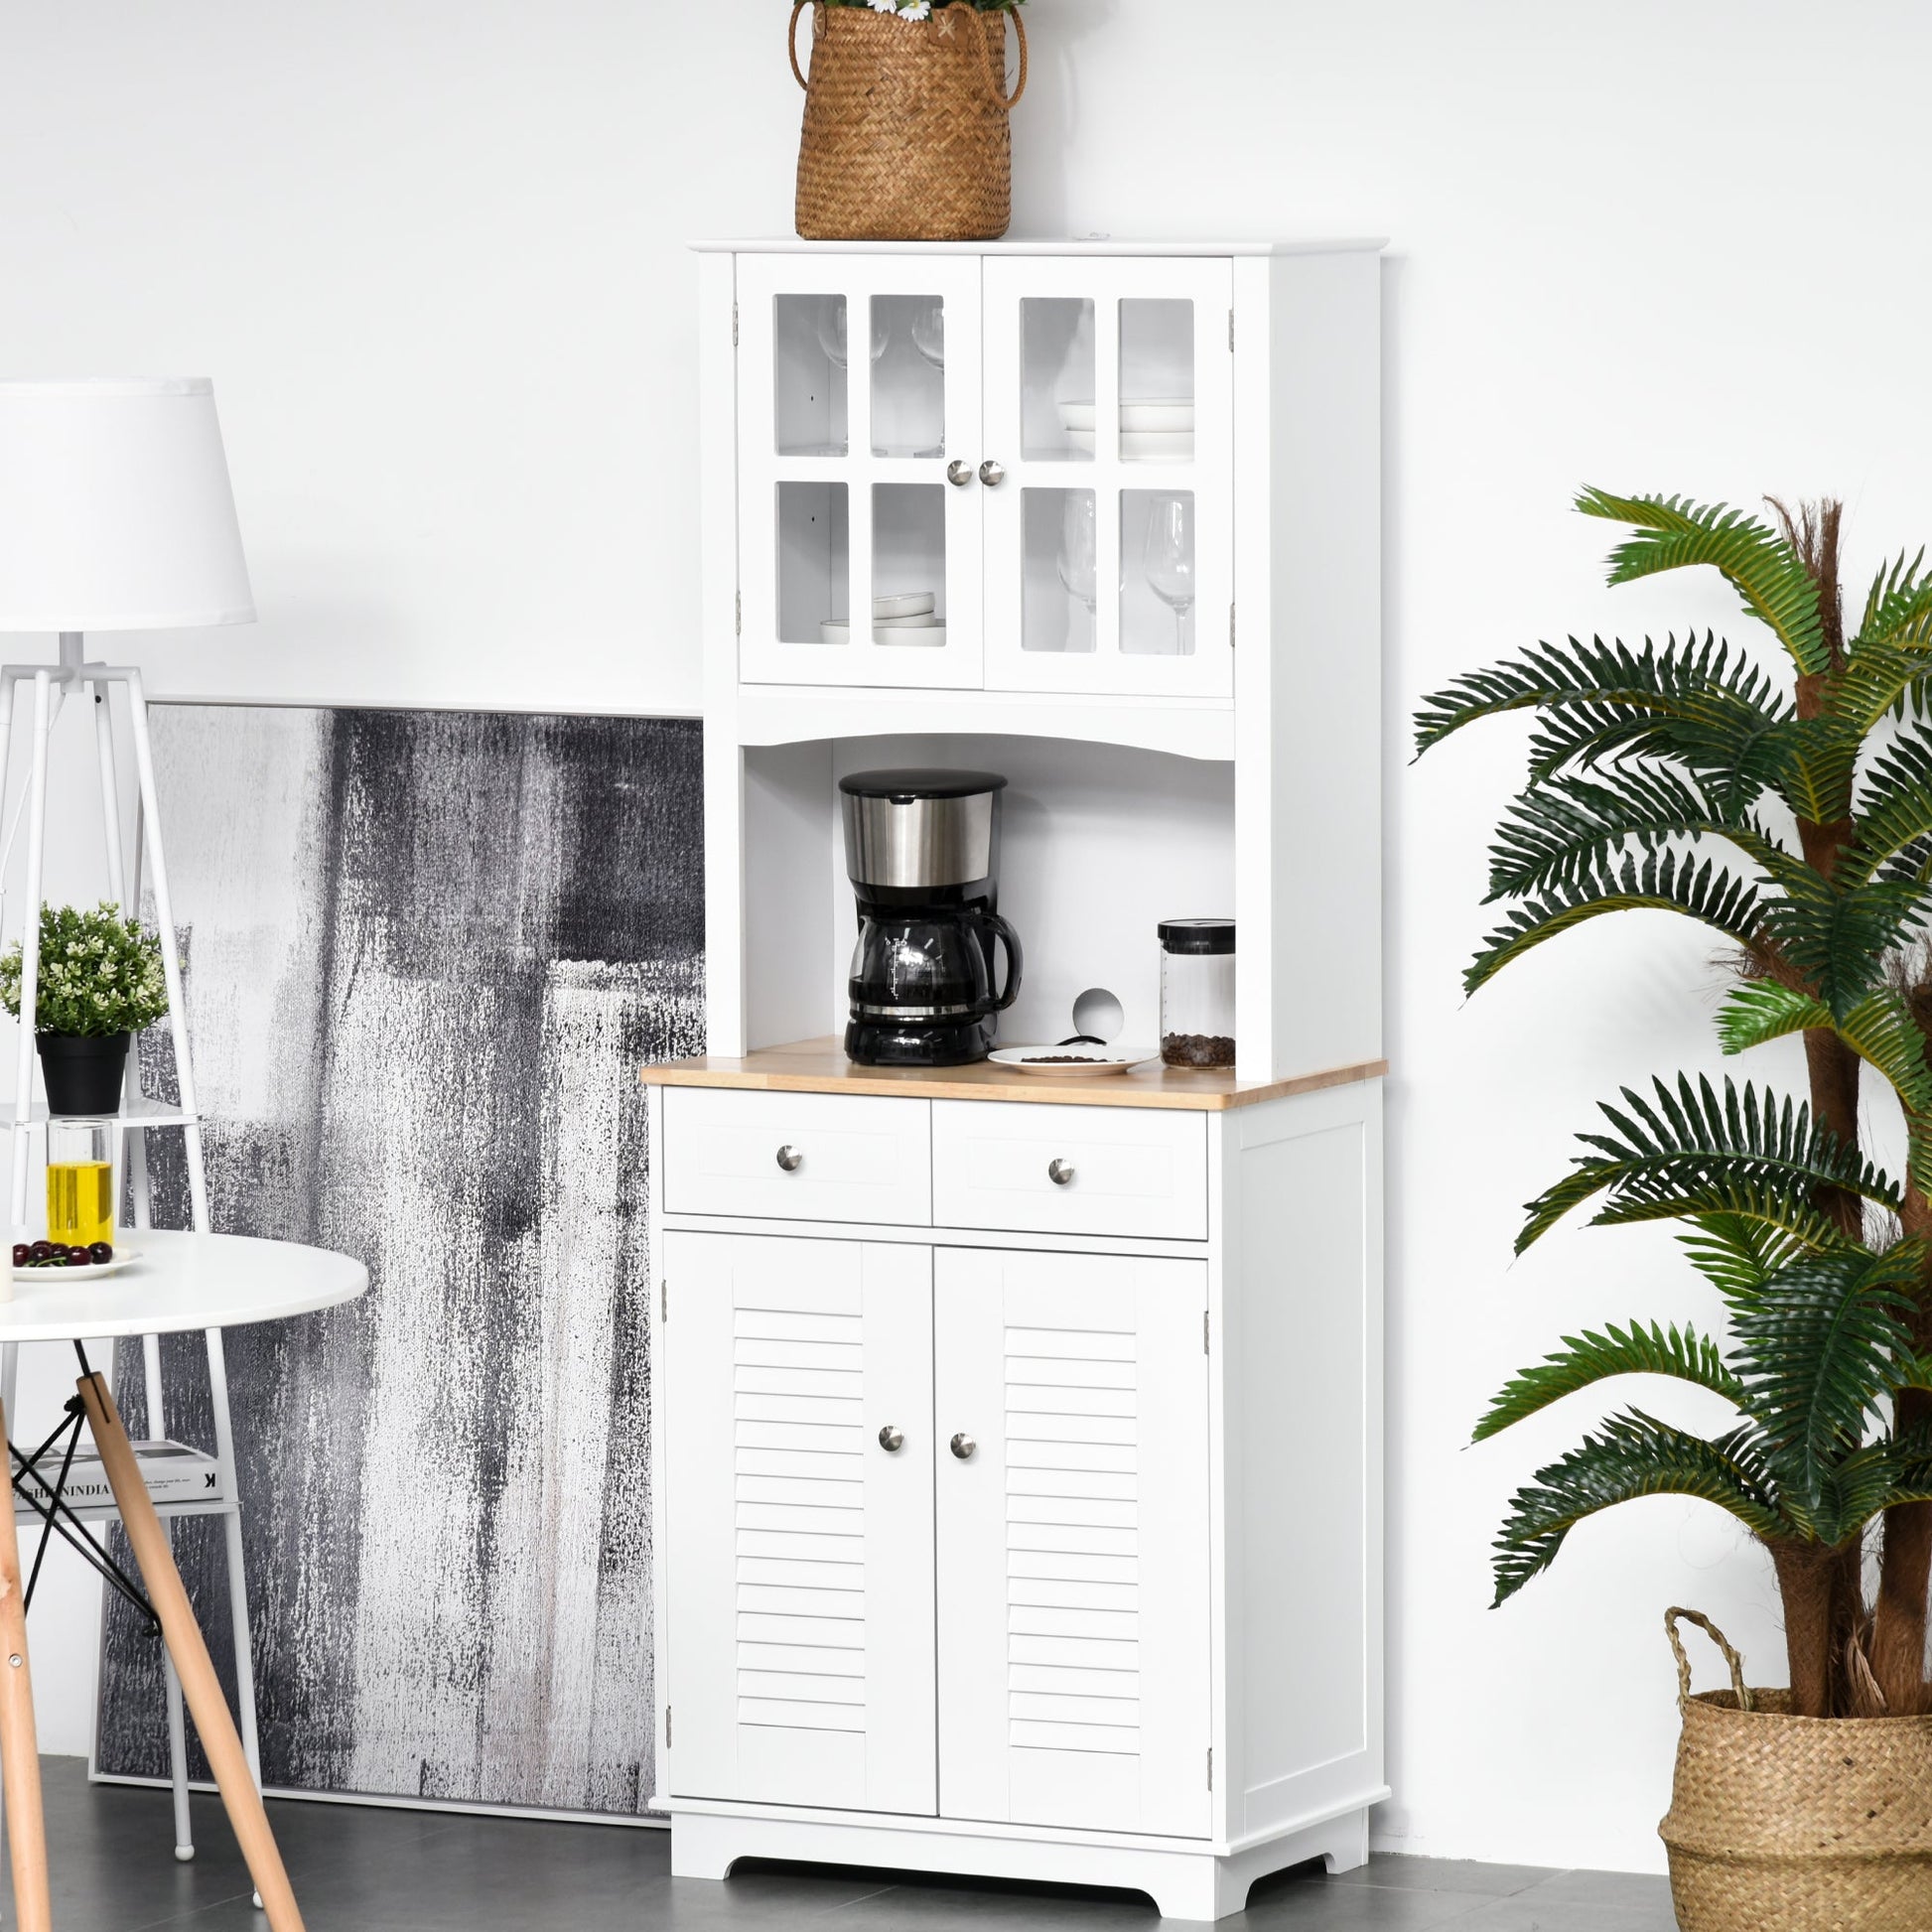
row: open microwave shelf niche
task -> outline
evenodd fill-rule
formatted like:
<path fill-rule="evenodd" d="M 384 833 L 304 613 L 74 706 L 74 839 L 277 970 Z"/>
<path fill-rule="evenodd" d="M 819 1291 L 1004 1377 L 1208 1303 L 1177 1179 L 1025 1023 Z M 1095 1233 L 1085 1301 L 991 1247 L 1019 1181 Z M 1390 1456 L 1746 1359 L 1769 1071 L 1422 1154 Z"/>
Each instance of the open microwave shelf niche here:
<path fill-rule="evenodd" d="M 838 780 L 870 768 L 933 765 L 993 770 L 1004 776 L 998 909 L 1019 929 L 1026 960 L 1019 998 L 999 1022 L 999 1037 L 1013 1043 L 1065 1038 L 1071 1032 L 1075 997 L 1094 988 L 1113 993 L 1124 1009 L 1121 1043 L 1152 1054 L 1159 1044 L 1159 954 L 1156 925 L 1163 918 L 1222 915 L 1236 911 L 1234 764 L 1088 742 L 954 734 L 841 739 L 745 751 L 746 1038 L 754 1050 L 843 1031 L 848 1009 L 847 974 L 856 930 L 854 898 L 845 871 Z"/>

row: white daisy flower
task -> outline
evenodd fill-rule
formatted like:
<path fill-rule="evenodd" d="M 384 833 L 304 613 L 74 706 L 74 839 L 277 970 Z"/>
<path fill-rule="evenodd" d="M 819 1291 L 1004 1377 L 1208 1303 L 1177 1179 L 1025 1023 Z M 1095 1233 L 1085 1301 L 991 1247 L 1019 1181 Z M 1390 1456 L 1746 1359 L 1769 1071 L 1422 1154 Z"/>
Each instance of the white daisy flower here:
<path fill-rule="evenodd" d="M 904 5 L 897 10 L 899 17 L 908 21 L 917 22 L 927 19 L 931 13 L 930 0 L 911 0 L 911 4 Z"/>

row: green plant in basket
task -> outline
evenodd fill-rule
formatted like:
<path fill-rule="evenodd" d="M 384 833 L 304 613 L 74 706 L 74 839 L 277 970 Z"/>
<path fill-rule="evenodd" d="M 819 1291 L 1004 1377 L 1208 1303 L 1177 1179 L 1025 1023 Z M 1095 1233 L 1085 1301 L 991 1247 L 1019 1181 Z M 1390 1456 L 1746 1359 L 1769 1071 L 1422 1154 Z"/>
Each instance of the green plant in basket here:
<path fill-rule="evenodd" d="M 169 1004 L 159 937 L 105 899 L 94 909 L 42 906 L 35 1025 L 38 1034 L 77 1037 L 96 1037 L 139 1032 L 168 1014 Z M 23 959 L 21 942 L 16 941 L 0 958 L 0 1001 L 9 1015 L 20 1017 Z"/>
<path fill-rule="evenodd" d="M 1826 502 L 1761 523 L 1731 508 L 1590 490 L 1577 507 L 1634 528 L 1610 556 L 1612 585 L 1693 564 L 1716 567 L 1776 645 L 1777 669 L 1720 639 L 1545 643 L 1432 696 L 1416 719 L 1420 751 L 1491 714 L 1532 712 L 1528 783 L 1505 814 L 1491 852 L 1490 898 L 1509 905 L 1464 977 L 1471 992 L 1525 952 L 1592 917 L 1636 908 L 1676 912 L 1721 935 L 1736 971 L 1716 1023 L 1727 1054 L 1793 1035 L 1803 1038 L 1809 1106 L 1752 1085 L 1676 1077 L 1607 1105 L 1570 1173 L 1529 1205 L 1518 1253 L 1574 1209 L 1596 1202 L 1596 1224 L 1676 1223 L 1688 1259 L 1724 1297 L 1728 1336 L 1642 1323 L 1580 1332 L 1506 1386 L 1477 1429 L 1485 1438 L 1572 1394 L 1626 1375 L 1664 1376 L 1714 1392 L 1733 1407 L 1733 1423 L 1712 1436 L 1681 1430 L 1633 1406 L 1599 1425 L 1514 1496 L 1494 1549 L 1499 1603 L 1549 1565 L 1577 1523 L 1620 1502 L 1665 1493 L 1700 1497 L 1731 1513 L 1767 1548 L 1783 1601 L 1793 1711 L 1803 1718 L 1906 1717 L 1932 1710 L 1925 1669 L 1932 1527 L 1932 590 L 1923 550 L 1879 568 L 1855 626 L 1841 609 L 1839 505 Z M 1861 1079 L 1896 1106 L 1905 1173 L 1894 1180 L 1862 1152 Z M 1866 1600 L 1867 1537 L 1877 1587 Z"/>

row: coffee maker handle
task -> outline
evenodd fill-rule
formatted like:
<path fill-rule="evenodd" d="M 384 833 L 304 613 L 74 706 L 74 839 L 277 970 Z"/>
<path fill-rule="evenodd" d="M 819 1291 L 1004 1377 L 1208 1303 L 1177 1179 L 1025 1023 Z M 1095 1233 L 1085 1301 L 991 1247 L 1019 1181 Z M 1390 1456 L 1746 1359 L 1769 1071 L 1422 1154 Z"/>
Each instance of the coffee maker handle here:
<path fill-rule="evenodd" d="M 990 911 L 981 911 L 979 916 L 1004 942 L 1007 958 L 1007 973 L 1004 985 L 986 1010 L 991 1013 L 1002 1012 L 1011 1007 L 1021 988 L 1023 965 L 1023 953 L 1020 939 L 1011 924 L 998 914 Z"/>

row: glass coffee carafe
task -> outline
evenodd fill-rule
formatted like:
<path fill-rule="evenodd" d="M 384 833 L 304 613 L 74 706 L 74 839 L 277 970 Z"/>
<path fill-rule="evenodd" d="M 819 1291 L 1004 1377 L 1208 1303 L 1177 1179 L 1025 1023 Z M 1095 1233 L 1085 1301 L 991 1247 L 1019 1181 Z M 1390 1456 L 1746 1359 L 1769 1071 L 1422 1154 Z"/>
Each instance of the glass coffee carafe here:
<path fill-rule="evenodd" d="M 992 1042 L 992 1017 L 1012 1004 L 1018 990 L 1020 952 L 1009 922 L 981 906 L 905 911 L 875 909 L 862 913 L 849 981 L 852 1018 L 864 1028 L 866 1055 L 877 1063 L 941 1064 L 984 1057 Z M 1005 944 L 1006 968 L 1001 986 L 994 988 L 991 964 L 996 934 Z"/>

